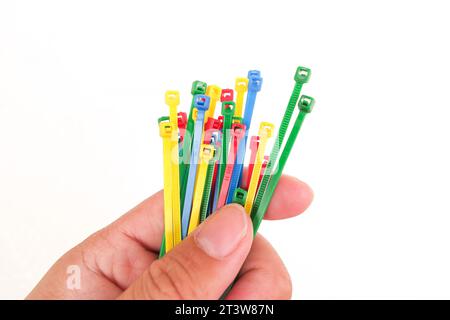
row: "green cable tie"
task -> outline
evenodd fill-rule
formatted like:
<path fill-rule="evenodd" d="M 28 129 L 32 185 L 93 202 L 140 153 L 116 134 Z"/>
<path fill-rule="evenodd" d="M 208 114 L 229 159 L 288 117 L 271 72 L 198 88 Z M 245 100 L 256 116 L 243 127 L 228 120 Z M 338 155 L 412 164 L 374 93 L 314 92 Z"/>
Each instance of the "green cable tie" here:
<path fill-rule="evenodd" d="M 275 164 L 282 144 L 284 140 L 290 121 L 301 92 L 303 85 L 309 81 L 311 73 L 310 69 L 300 66 L 296 70 L 294 77 L 295 85 L 288 103 L 273 146 L 264 174 L 259 186 L 251 212 L 252 217 L 258 210 L 268 183 L 273 173 L 272 168 Z"/>
<path fill-rule="evenodd" d="M 241 188 L 236 188 L 233 198 L 233 201 L 231 202 L 239 204 L 242 206 L 244 206 L 246 201 L 247 191 Z"/>
<path fill-rule="evenodd" d="M 204 191 L 202 199 L 200 215 L 200 222 L 202 222 L 206 219 L 208 210 L 209 203 L 212 184 L 214 170 L 215 164 L 215 160 L 211 160 L 208 165 L 208 166 Z"/>
<path fill-rule="evenodd" d="M 302 125 L 305 115 L 311 112 L 315 103 L 314 99 L 305 95 L 301 95 L 298 106 L 300 110 L 281 155 L 278 163 L 267 187 L 266 191 L 258 208 L 258 209 L 252 218 L 253 227 L 255 236 L 267 209 L 271 200 L 272 196 L 281 176 L 286 163 L 294 144 Z"/>
<path fill-rule="evenodd" d="M 215 191 L 220 193 L 220 190 L 225 172 L 227 162 L 228 150 L 230 139 L 230 132 L 233 120 L 234 113 L 235 107 L 235 103 L 232 101 L 224 101 L 222 104 L 222 110 L 221 114 L 223 115 L 224 119 L 223 127 L 222 132 L 223 132 L 222 136 L 221 153 L 221 161 L 219 164 L 218 179 L 218 184 L 219 190 Z"/>
<path fill-rule="evenodd" d="M 164 121 L 169 121 L 170 119 L 170 117 L 168 116 L 163 116 L 159 118 L 158 119 L 158 124 Z"/>

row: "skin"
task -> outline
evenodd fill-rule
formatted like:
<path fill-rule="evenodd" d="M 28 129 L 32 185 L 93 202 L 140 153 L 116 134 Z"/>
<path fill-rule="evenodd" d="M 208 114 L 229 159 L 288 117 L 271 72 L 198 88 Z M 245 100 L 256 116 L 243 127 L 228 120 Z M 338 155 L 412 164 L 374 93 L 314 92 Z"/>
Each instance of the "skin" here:
<path fill-rule="evenodd" d="M 282 261 L 271 245 L 259 234 L 253 239 L 251 221 L 239 205 L 229 205 L 224 207 L 210 217 L 180 244 L 168 253 L 161 259 L 157 259 L 163 231 L 163 193 L 160 191 L 149 198 L 111 224 L 95 233 L 66 253 L 55 263 L 27 297 L 27 299 L 218 299 L 237 275 L 237 279 L 226 299 L 287 299 L 291 297 L 292 285 L 289 275 Z M 280 180 L 264 219 L 273 220 L 291 218 L 305 211 L 312 201 L 313 194 L 309 186 L 293 177 L 283 176 Z M 81 289 L 67 289 L 67 268 L 72 264 L 80 267 Z M 215 237 L 215 247 L 208 241 L 211 236 Z"/>

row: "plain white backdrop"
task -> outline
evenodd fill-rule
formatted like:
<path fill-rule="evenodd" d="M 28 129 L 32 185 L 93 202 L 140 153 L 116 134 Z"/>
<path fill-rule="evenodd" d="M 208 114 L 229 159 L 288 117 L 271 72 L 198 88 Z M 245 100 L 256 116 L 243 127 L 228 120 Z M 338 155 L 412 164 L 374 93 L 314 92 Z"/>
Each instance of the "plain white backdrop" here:
<path fill-rule="evenodd" d="M 260 69 L 264 78 L 263 89 L 258 97 L 254 119 L 279 122 L 293 86 L 293 74 L 298 64 L 312 68 L 312 79 L 302 92 L 316 97 L 316 107 L 306 121 L 285 171 L 309 183 L 315 191 L 315 202 L 304 215 L 289 221 L 264 222 L 261 231 L 279 252 L 291 274 L 294 285 L 294 298 L 450 298 L 450 242 L 449 165 L 450 111 L 449 84 L 450 62 L 448 5 L 446 1 L 130 1 L 2 1 L 0 5 L 0 298 L 23 298 L 59 256 L 93 232 L 112 221 L 162 186 L 161 143 L 155 119 L 167 113 L 163 97 L 166 89 L 180 89 L 183 109 L 189 107 L 191 81 L 200 80 L 232 88 L 236 76 L 245 76 L 248 69 Z"/>

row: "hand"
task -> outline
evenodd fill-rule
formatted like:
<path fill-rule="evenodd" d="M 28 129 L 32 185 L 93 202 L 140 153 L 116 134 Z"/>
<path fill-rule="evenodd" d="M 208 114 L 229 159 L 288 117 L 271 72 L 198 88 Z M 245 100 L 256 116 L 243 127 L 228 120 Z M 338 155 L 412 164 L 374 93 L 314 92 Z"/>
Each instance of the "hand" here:
<path fill-rule="evenodd" d="M 163 193 L 160 191 L 105 228 L 95 233 L 69 251 L 55 263 L 29 295 L 27 299 L 218 299 L 237 276 L 237 280 L 226 299 L 287 299 L 291 297 L 291 283 L 289 275 L 278 255 L 268 242 L 259 234 L 254 240 L 251 220 L 241 206 L 234 204 L 223 207 L 201 224 L 193 233 L 161 259 L 157 259 L 163 231 Z M 306 184 L 292 177 L 283 176 L 280 180 L 265 217 L 270 220 L 288 218 L 303 212 L 312 201 L 312 191 Z M 79 289 L 67 286 L 68 270 L 69 266 L 77 266 L 80 276 Z"/>

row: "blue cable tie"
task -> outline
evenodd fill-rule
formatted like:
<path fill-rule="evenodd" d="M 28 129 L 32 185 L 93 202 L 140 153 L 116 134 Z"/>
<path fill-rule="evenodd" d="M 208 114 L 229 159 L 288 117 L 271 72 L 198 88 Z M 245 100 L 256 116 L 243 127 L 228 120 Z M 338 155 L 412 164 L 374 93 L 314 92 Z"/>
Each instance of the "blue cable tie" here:
<path fill-rule="evenodd" d="M 194 104 L 195 108 L 198 110 L 194 128 L 194 137 L 192 145 L 191 157 L 190 157 L 188 177 L 184 202 L 182 214 L 182 236 L 183 240 L 187 236 L 192 204 L 195 182 L 197 170 L 198 161 L 203 130 L 205 111 L 209 110 L 210 98 L 207 96 L 202 94 L 198 94 L 193 98 L 195 99 Z"/>
<path fill-rule="evenodd" d="M 240 183 L 242 176 L 243 164 L 245 159 L 245 155 L 247 143 L 248 135 L 250 131 L 250 126 L 251 122 L 257 94 L 261 89 L 262 84 L 263 80 L 261 76 L 260 71 L 256 70 L 252 70 L 248 72 L 248 77 L 249 81 L 243 120 L 243 124 L 247 127 L 244 139 L 241 140 L 239 144 L 235 166 L 234 166 L 229 188 L 227 199 L 227 204 L 233 202 L 233 197 L 236 189 Z"/>

